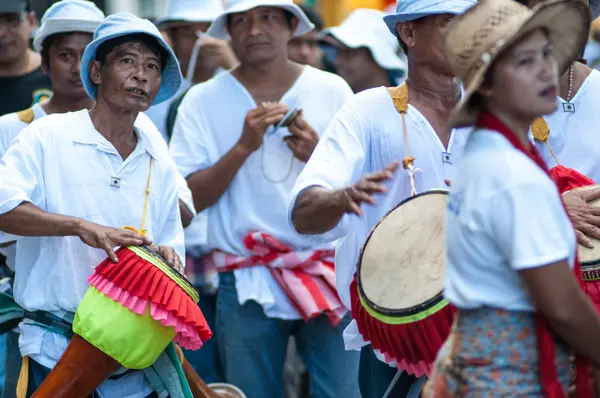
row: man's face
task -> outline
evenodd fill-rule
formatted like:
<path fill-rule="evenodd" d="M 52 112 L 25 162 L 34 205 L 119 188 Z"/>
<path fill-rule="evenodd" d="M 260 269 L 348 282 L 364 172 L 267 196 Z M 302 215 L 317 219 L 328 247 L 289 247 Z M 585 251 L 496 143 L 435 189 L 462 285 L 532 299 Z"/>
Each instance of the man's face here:
<path fill-rule="evenodd" d="M 305 65 L 310 65 L 316 68 L 322 69 L 322 62 L 323 52 L 318 43 L 318 32 L 314 30 L 300 37 L 295 37 L 290 40 L 288 44 L 288 56 L 290 60 Z"/>
<path fill-rule="evenodd" d="M 17 14 L 0 14 L 0 65 L 9 65 L 19 61 L 26 52 L 29 45 L 29 39 L 35 27 L 36 23 L 35 13 L 31 12 L 25 12 Z"/>
<path fill-rule="evenodd" d="M 336 69 L 336 73 L 342 77 L 355 91 L 359 87 L 363 87 L 365 83 L 371 79 L 373 75 L 377 73 L 380 68 L 373 58 L 370 50 L 366 47 L 354 48 L 350 48 L 346 46 L 341 42 L 330 35 L 327 35 L 324 40 L 332 51 L 334 64 Z"/>
<path fill-rule="evenodd" d="M 283 9 L 272 7 L 258 7 L 246 12 L 231 15 L 228 27 L 234 51 L 242 63 L 259 64 L 281 57 L 287 57 L 287 46 L 296 28 L 298 21 L 294 18 L 289 21 Z"/>
<path fill-rule="evenodd" d="M 171 40 L 173 50 L 182 65 L 188 66 L 192 54 L 193 48 L 198 38 L 197 32 L 206 32 L 210 26 L 210 22 L 202 22 L 200 23 L 183 23 L 168 29 L 169 36 Z"/>
<path fill-rule="evenodd" d="M 80 76 L 80 64 L 83 53 L 87 45 L 92 41 L 93 35 L 89 33 L 78 32 L 65 35 L 53 41 L 48 49 L 47 58 L 43 63 L 44 72 L 50 76 L 52 83 L 54 93 L 70 98 L 77 99 L 87 97 Z"/>
<path fill-rule="evenodd" d="M 129 42 L 117 46 L 108 54 L 105 64 L 101 65 L 98 61 L 93 61 L 90 65 L 90 76 L 92 80 L 98 87 L 98 100 L 102 99 L 107 102 L 121 108 L 136 112 L 146 111 L 152 104 L 160 88 L 162 79 L 161 62 L 158 55 L 153 52 L 148 46 L 140 42 Z"/>
<path fill-rule="evenodd" d="M 443 38 L 447 29 L 447 25 L 455 16 L 451 14 L 438 14 L 429 16 L 403 24 L 398 24 L 398 32 L 403 42 L 407 45 L 409 54 L 414 64 L 421 65 L 426 65 L 435 68 L 439 73 L 450 76 L 454 75 L 444 53 L 443 44 Z"/>

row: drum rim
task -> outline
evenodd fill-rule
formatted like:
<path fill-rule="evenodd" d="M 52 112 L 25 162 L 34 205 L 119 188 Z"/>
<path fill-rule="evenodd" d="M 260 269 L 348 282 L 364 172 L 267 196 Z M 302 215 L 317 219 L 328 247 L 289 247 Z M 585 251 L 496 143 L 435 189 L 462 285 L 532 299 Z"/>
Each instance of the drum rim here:
<path fill-rule="evenodd" d="M 373 310 L 385 316 L 410 316 L 415 315 L 433 307 L 444 300 L 443 293 L 443 289 L 433 297 L 418 305 L 410 308 L 392 309 L 382 307 L 370 300 L 365 293 L 361 281 L 361 276 L 362 262 L 364 251 L 375 230 L 382 223 L 385 218 L 398 208 L 410 201 L 427 195 L 438 194 L 449 195 L 449 191 L 444 189 L 433 189 L 404 199 L 384 215 L 372 228 L 360 251 L 357 267 L 356 275 L 358 292 L 363 301 Z"/>
<path fill-rule="evenodd" d="M 198 299 L 200 295 L 198 289 L 195 288 L 183 274 L 173 267 L 171 267 L 161 255 L 153 250 L 149 246 L 143 245 L 139 246 L 131 246 L 125 247 L 131 250 L 135 253 L 135 249 L 140 250 L 148 255 L 165 264 L 169 272 L 173 272 L 181 281 L 188 288 L 197 295 Z M 172 280 L 176 283 L 178 281 Z M 196 297 L 191 297 L 194 299 Z"/>

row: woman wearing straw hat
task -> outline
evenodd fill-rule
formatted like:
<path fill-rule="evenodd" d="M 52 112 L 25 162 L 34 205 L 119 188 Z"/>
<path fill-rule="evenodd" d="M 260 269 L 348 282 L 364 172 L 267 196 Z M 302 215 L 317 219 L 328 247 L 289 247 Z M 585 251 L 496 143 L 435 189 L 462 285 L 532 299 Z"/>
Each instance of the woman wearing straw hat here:
<path fill-rule="evenodd" d="M 558 78 L 576 59 L 587 38 L 590 16 L 588 6 L 580 1 L 551 0 L 538 5 L 532 10 L 511 0 L 482 1 L 450 25 L 445 40 L 445 51 L 454 72 L 464 83 L 466 93 L 453 114 L 452 126 L 474 126 L 453 182 L 447 214 L 447 259 L 445 296 L 458 309 L 452 332 L 438 356 L 435 369 L 424 391 L 426 397 L 491 396 L 566 397 L 571 351 L 585 355 L 594 364 L 600 364 L 600 345 L 596 344 L 600 329 L 600 319 L 580 288 L 575 234 L 556 187 L 550 178 L 543 160 L 528 139 L 528 128 L 536 117 L 554 112 L 557 106 Z M 585 358 L 577 356 L 578 376 L 576 397 L 591 397 L 588 367 Z"/>

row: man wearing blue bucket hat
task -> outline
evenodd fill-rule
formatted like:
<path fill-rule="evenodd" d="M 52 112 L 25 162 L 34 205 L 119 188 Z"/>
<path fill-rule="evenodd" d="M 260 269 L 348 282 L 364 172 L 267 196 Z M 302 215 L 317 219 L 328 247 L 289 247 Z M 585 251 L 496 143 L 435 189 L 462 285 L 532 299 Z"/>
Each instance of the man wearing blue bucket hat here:
<path fill-rule="evenodd" d="M 28 389 L 30 395 L 48 374 L 67 346 L 66 331 L 56 325 L 68 325 L 88 285 L 87 277 L 107 255 L 116 262 L 114 247 L 132 244 L 154 244 L 157 251 L 174 267 L 182 269 L 183 231 L 178 198 L 178 172 L 155 128 L 137 121 L 138 115 L 151 105 L 167 100 L 178 90 L 182 79 L 177 60 L 152 22 L 122 12 L 106 18 L 97 28 L 81 59 L 81 80 L 86 92 L 95 102 L 93 109 L 46 116 L 33 122 L 19 134 L 0 162 L 0 172 L 3 177 L 0 199 L 0 231 L 20 236 L 17 242 L 16 277 L 14 290 L 16 302 L 26 309 L 25 319 L 20 325 L 21 332 L 20 343 L 21 354 L 29 358 L 29 382 Z M 169 395 L 175 397 L 185 396 L 186 386 L 166 375 L 173 374 L 176 365 L 168 361 L 144 371 L 126 371 L 108 379 L 98 388 L 99 395 L 111 397 L 140 397 Z M 147 236 L 121 228 L 125 225 L 142 225 L 144 197 L 149 179 L 152 187 L 145 221 Z"/>
<path fill-rule="evenodd" d="M 360 307 L 352 290 L 356 288 L 355 276 L 361 249 L 375 224 L 402 201 L 418 193 L 437 188 L 447 188 L 452 176 L 453 165 L 462 151 L 469 131 L 465 129 L 450 129 L 448 121 L 453 109 L 461 98 L 461 87 L 454 78 L 443 52 L 442 40 L 447 22 L 476 4 L 476 0 L 397 0 L 396 13 L 382 17 L 390 32 L 394 34 L 407 54 L 408 72 L 406 83 L 394 88 L 378 87 L 358 94 L 339 111 L 293 188 L 289 209 L 289 218 L 299 233 L 309 235 L 318 242 L 341 238 L 336 251 L 336 270 L 338 293 L 347 308 Z M 359 381 L 363 398 L 378 398 L 387 394 L 396 397 L 417 397 L 425 380 L 406 372 L 402 363 L 399 367 L 394 359 L 370 348 L 355 321 L 343 332 L 347 350 L 361 350 Z"/>
<path fill-rule="evenodd" d="M 288 55 L 288 41 L 315 29 L 306 16 L 292 0 L 227 0 L 225 11 L 212 24 L 207 33 L 215 38 L 230 41 L 240 62 L 238 66 L 190 89 L 179 108 L 170 145 L 171 153 L 193 192 L 197 210 L 207 212 L 208 231 L 206 263 L 216 266 L 219 273 L 219 288 L 216 300 L 216 328 L 219 352 L 226 380 L 240 387 L 249 397 L 280 398 L 283 390 L 283 370 L 289 338 L 293 335 L 310 377 L 312 395 L 321 398 L 355 398 L 359 396 L 357 383 L 358 353 L 345 351 L 340 336 L 350 317 L 336 295 L 331 243 L 318 247 L 292 230 L 285 215 L 289 190 L 311 154 L 321 133 L 340 107 L 352 94 L 351 89 L 339 76 L 290 61 Z"/>

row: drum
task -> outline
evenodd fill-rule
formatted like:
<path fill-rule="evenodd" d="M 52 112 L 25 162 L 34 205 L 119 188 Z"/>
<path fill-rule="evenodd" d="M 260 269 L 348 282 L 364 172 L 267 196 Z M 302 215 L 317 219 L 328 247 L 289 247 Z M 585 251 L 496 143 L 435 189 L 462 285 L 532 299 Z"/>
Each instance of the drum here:
<path fill-rule="evenodd" d="M 444 221 L 448 196 L 445 190 L 433 190 L 407 198 L 390 212 L 373 228 L 361 251 L 355 279 L 351 288 L 353 318 L 357 321 L 359 331 L 375 350 L 383 354 L 388 362 L 395 363 L 398 368 L 418 377 L 429 373 L 438 351 L 449 334 L 453 318 L 453 311 L 443 296 L 445 251 Z"/>
<path fill-rule="evenodd" d="M 147 247 L 123 247 L 115 252 L 120 262 L 114 263 L 108 258 L 97 267 L 89 279 L 90 285 L 76 311 L 73 326 L 74 335 L 62 357 L 33 396 L 40 397 L 87 397 L 107 378 L 122 366 L 128 369 L 144 369 L 151 366 L 173 340 L 186 349 L 195 350 L 211 337 L 211 332 L 202 313 L 197 304 L 199 297 L 198 292 L 181 274 L 171 267 L 157 254 Z"/>
<path fill-rule="evenodd" d="M 595 305 L 597 310 L 600 312 L 600 240 L 590 238 L 594 244 L 594 248 L 591 249 L 581 245 L 578 245 L 578 256 L 581 267 L 582 277 L 584 281 L 584 289 L 587 295 Z M 576 188 L 566 192 L 578 190 L 592 190 L 600 187 L 600 185 L 596 185 L 594 184 Z M 587 202 L 594 207 L 600 207 L 600 198 Z"/>
<path fill-rule="evenodd" d="M 247 398 L 245 394 L 238 388 L 230 384 L 224 383 L 212 383 L 207 386 L 210 388 L 216 393 L 219 398 Z"/>

